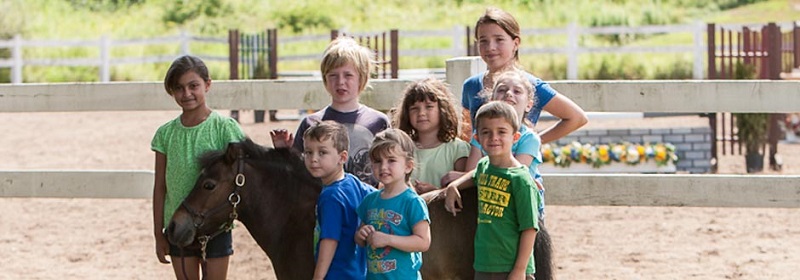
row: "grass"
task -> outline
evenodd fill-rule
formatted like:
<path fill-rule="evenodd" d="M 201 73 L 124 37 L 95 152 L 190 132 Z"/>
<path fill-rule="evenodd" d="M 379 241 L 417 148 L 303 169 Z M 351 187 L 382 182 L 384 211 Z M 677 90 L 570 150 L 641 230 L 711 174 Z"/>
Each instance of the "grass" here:
<path fill-rule="evenodd" d="M 392 29 L 409 30 L 430 30 L 472 25 L 488 4 L 481 0 L 377 0 L 373 1 L 343 0 L 318 1 L 314 0 L 281 1 L 277 0 L 188 0 L 179 2 L 167 0 L 146 0 L 144 4 L 122 5 L 114 9 L 93 10 L 74 5 L 79 0 L 5 0 L 0 3 L 0 8 L 7 12 L 0 15 L 0 38 L 20 33 L 25 39 L 98 39 L 102 34 L 115 39 L 151 38 L 178 34 L 182 28 L 196 36 L 226 38 L 228 29 L 238 29 L 242 32 L 253 32 L 279 26 L 279 36 L 326 34 L 333 28 L 356 32 L 372 32 Z M 631 25 L 690 22 L 697 20 L 720 22 L 758 22 L 768 18 L 781 22 L 797 19 L 800 15 L 784 0 L 771 0 L 720 12 L 715 7 L 729 4 L 735 0 L 694 1 L 690 0 L 635 0 L 625 1 L 605 0 L 591 1 L 569 0 L 516 0 L 491 3 L 514 13 L 523 28 L 565 27 L 569 22 L 576 22 L 583 26 L 599 26 L 621 24 Z M 684 55 L 667 54 L 639 55 L 591 55 L 580 56 L 581 78 L 635 78 L 679 77 L 686 72 L 682 64 L 692 61 Z M 96 81 L 98 69 L 91 67 L 26 67 L 23 75 L 28 82 Z M 562 55 L 533 55 L 522 57 L 522 65 L 545 79 L 566 79 L 566 57 Z M 116 65 L 112 70 L 112 80 L 160 80 L 168 64 Z M 37 58 L 56 57 L 74 57 L 93 58 L 99 56 L 97 48 L 26 48 L 25 57 Z M 623 39 L 626 44 L 648 46 L 683 44 L 693 44 L 692 34 L 651 35 L 645 38 Z M 133 57 L 177 52 L 178 46 L 166 45 L 115 48 L 112 57 Z M 307 43 L 284 44 L 279 47 L 279 55 L 320 54 L 328 42 L 324 41 Z M 450 38 L 401 39 L 400 49 L 451 48 Z M 446 57 L 402 57 L 400 68 L 443 68 Z M 524 46 L 541 47 L 564 46 L 566 41 L 563 35 L 522 37 Z M 190 46 L 192 54 L 222 56 L 227 55 L 227 46 L 223 44 L 195 43 Z M 278 68 L 282 71 L 318 69 L 318 61 L 281 61 Z M 226 63 L 209 62 L 213 79 L 228 79 L 228 67 Z M 605 46 L 619 44 L 606 38 L 585 36 L 580 43 L 585 46 Z M 180 11 L 191 15 L 182 23 L 164 22 L 165 11 Z M 127 3 L 121 0 L 102 3 Z M 180 8 L 176 3 L 191 4 Z M 2 75 L 0 83 L 8 76 Z M 0 68 L 0 74 L 8 72 Z"/>

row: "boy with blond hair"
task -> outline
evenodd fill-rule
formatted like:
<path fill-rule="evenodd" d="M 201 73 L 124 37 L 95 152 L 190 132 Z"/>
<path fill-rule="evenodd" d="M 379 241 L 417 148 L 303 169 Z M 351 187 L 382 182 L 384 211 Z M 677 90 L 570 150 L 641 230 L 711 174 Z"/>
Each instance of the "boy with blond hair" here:
<path fill-rule="evenodd" d="M 487 155 L 478 161 L 473 177 L 464 176 L 450 183 L 446 190 L 445 208 L 455 215 L 462 207 L 459 189 L 478 185 L 478 224 L 475 236 L 474 266 L 476 279 L 533 279 L 535 271 L 533 253 L 533 246 L 539 226 L 538 222 L 538 208 L 536 184 L 525 165 L 521 164 L 512 154 L 512 146 L 520 137 L 519 127 L 521 123 L 514 108 L 503 101 L 493 101 L 484 105 L 478 110 L 475 120 L 475 138 L 482 146 Z"/>
<path fill-rule="evenodd" d="M 317 201 L 316 214 L 317 219 L 314 235 L 316 264 L 313 279 L 366 279 L 366 252 L 364 248 L 356 246 L 354 239 L 356 231 L 361 223 L 356 211 L 357 207 L 366 196 L 375 190 L 354 176 L 344 171 L 344 165 L 348 157 L 349 140 L 346 128 L 341 124 L 331 121 L 323 121 L 310 127 L 303 133 L 304 145 L 303 159 L 306 167 L 311 175 L 322 180 L 323 188 Z"/>
<path fill-rule="evenodd" d="M 347 37 L 340 37 L 330 43 L 324 52 L 320 67 L 323 81 L 326 90 L 331 97 L 331 103 L 324 108 L 304 118 L 301 122 L 295 135 L 301 135 L 314 123 L 324 120 L 332 120 L 342 124 L 346 127 L 350 137 L 349 157 L 345 166 L 345 170 L 372 186 L 377 186 L 377 180 L 372 175 L 368 152 L 372 140 L 377 133 L 384 130 L 390 126 L 389 118 L 383 113 L 360 103 L 359 98 L 361 94 L 367 86 L 370 75 L 370 70 L 374 62 L 372 51 L 358 44 L 354 39 Z M 271 131 L 273 145 L 278 148 L 291 146 L 302 152 L 303 148 L 303 137 L 294 138 L 288 131 L 281 129 Z"/>

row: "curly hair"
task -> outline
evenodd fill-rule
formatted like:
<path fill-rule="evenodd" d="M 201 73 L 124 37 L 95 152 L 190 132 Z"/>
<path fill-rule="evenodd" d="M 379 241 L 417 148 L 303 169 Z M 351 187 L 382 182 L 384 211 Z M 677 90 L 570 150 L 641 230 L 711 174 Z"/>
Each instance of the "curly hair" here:
<path fill-rule="evenodd" d="M 449 142 L 459 135 L 460 124 L 459 117 L 452 94 L 447 84 L 435 78 L 428 78 L 414 82 L 408 85 L 405 90 L 401 102 L 394 112 L 393 117 L 392 126 L 398 128 L 408 134 L 414 141 L 418 140 L 419 135 L 410 122 L 409 109 L 417 102 L 431 101 L 437 103 L 439 108 L 439 130 L 437 134 L 438 139 L 443 142 Z"/>

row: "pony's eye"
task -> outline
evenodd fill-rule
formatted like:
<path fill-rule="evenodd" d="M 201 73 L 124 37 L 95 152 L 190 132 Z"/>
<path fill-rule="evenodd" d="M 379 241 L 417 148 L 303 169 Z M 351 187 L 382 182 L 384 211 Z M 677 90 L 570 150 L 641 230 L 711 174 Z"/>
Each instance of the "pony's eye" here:
<path fill-rule="evenodd" d="M 215 184 L 211 182 L 206 182 L 203 184 L 203 188 L 208 189 L 206 190 L 211 190 L 215 188 Z"/>

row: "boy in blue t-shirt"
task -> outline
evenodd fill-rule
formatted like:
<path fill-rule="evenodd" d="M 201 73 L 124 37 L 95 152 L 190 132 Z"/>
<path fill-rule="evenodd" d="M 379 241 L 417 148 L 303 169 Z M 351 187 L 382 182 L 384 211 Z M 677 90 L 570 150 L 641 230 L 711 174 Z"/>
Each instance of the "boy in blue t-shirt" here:
<path fill-rule="evenodd" d="M 356 245 L 354 239 L 355 233 L 361 222 L 356 213 L 356 208 L 365 197 L 375 190 L 349 173 L 344 172 L 344 165 L 348 158 L 349 140 L 346 127 L 334 121 L 321 121 L 308 129 L 303 133 L 304 145 L 303 155 L 305 166 L 313 177 L 321 179 L 323 186 L 322 191 L 318 199 L 316 212 L 317 222 L 315 229 L 315 254 L 316 264 L 313 279 L 366 279 L 366 264 L 365 249 Z"/>

